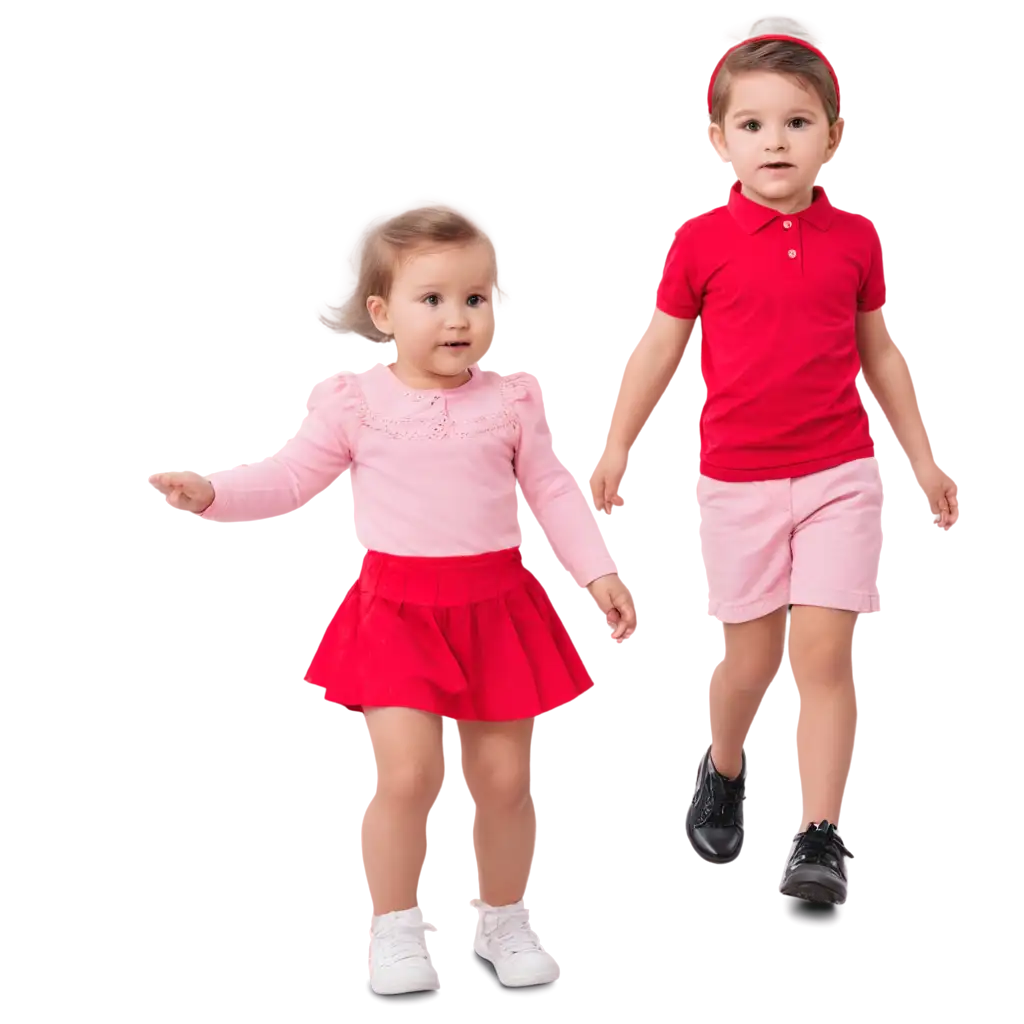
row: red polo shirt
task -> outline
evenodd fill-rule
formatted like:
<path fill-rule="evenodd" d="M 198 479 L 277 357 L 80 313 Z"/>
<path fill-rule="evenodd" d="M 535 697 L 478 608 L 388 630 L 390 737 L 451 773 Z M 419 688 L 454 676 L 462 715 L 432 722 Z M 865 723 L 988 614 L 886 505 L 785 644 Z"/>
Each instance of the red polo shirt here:
<path fill-rule="evenodd" d="M 675 318 L 702 320 L 702 368 L 708 395 L 701 417 L 701 474 L 723 481 L 768 480 L 811 474 L 874 454 L 867 419 L 855 382 L 860 366 L 856 335 L 856 313 L 880 308 L 886 299 L 881 251 L 878 235 L 869 219 L 833 208 L 821 187 L 815 186 L 812 204 L 804 211 L 786 216 L 743 197 L 738 181 L 726 205 L 689 221 L 680 228 L 668 255 L 656 307 Z"/>

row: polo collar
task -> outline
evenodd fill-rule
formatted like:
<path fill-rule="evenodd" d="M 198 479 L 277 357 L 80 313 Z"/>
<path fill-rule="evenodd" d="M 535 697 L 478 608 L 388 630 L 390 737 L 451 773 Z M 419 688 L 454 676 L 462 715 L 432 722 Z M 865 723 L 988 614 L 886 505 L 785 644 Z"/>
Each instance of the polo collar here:
<path fill-rule="evenodd" d="M 741 228 L 749 234 L 755 233 L 776 219 L 783 216 L 779 211 L 766 207 L 751 200 L 742 194 L 742 183 L 737 181 L 731 191 L 727 208 Z M 806 209 L 795 214 L 787 215 L 791 218 L 798 218 L 823 231 L 829 228 L 834 218 L 834 210 L 821 186 L 813 186 L 812 204 Z"/>

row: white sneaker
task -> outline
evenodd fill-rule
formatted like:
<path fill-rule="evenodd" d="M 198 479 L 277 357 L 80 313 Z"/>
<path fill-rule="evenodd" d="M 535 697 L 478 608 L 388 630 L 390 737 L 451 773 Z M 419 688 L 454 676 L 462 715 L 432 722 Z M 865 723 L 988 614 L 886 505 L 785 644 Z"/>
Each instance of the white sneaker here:
<path fill-rule="evenodd" d="M 522 902 L 500 907 L 492 907 L 478 899 L 471 902 L 479 911 L 479 920 L 474 947 L 476 954 L 493 965 L 499 981 L 506 987 L 522 987 L 552 983 L 559 977 L 560 971 L 556 962 L 541 946 L 538 937 L 529 926 L 529 914 Z"/>
<path fill-rule="evenodd" d="M 438 990 L 439 982 L 426 947 L 425 930 L 436 931 L 432 925 L 424 923 L 420 909 L 415 907 L 410 909 L 381 915 L 372 919 L 369 955 L 370 984 L 373 991 L 380 995 L 397 995 L 420 991 Z"/>

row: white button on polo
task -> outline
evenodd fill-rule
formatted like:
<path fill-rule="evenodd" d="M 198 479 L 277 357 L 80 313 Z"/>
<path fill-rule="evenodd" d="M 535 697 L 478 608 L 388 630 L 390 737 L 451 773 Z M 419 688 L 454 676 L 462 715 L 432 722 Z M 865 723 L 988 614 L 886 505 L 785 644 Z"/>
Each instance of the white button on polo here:
<path fill-rule="evenodd" d="M 791 248 L 788 252 L 789 259 L 790 258 L 796 258 L 797 254 L 796 250 Z"/>
<path fill-rule="evenodd" d="M 791 220 L 787 220 L 783 222 L 783 225 L 784 229 L 789 230 L 792 226 L 792 222 Z"/>

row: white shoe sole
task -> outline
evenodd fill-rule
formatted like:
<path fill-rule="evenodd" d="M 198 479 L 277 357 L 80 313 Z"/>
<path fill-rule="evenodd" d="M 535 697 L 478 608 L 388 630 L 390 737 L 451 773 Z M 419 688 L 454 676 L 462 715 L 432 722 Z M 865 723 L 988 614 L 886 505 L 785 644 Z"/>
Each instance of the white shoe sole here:
<path fill-rule="evenodd" d="M 410 994 L 418 992 L 435 991 L 440 987 L 437 979 L 421 978 L 410 978 L 406 979 L 398 978 L 389 979 L 387 978 L 375 980 L 371 976 L 370 985 L 371 989 L 376 995 L 389 996 Z"/>
<path fill-rule="evenodd" d="M 491 967 L 500 983 L 505 987 L 515 988 L 536 986 L 550 984 L 557 980 L 560 975 L 560 970 L 556 964 L 553 970 L 544 975 L 536 975 L 528 979 L 522 979 L 506 980 L 501 977 L 494 962 L 487 956 L 478 950 L 474 950 L 477 957 Z"/>

